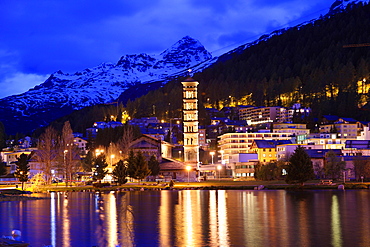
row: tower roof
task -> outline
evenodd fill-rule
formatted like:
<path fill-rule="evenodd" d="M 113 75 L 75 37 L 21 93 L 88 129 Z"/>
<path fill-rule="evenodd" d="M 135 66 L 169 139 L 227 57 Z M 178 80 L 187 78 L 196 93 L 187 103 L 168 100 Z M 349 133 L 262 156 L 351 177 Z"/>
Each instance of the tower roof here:
<path fill-rule="evenodd" d="M 186 82 L 196 82 L 196 80 L 195 80 L 191 77 L 190 76 L 188 77 L 183 81 Z"/>

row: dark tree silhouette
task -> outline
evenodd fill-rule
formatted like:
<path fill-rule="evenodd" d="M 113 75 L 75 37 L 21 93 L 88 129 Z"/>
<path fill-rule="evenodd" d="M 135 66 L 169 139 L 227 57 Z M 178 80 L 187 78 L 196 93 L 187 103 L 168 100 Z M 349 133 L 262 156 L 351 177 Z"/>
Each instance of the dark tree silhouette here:
<path fill-rule="evenodd" d="M 119 185 L 125 184 L 127 181 L 128 172 L 127 165 L 128 164 L 121 160 L 117 162 L 114 170 L 113 171 L 113 175 L 114 177 L 117 181 Z"/>
<path fill-rule="evenodd" d="M 17 166 L 15 173 L 14 171 L 14 176 L 19 179 L 20 182 L 22 182 L 22 191 L 24 188 L 24 182 L 27 182 L 29 178 L 28 175 L 29 177 L 30 166 L 28 165 L 33 153 L 29 154 L 29 155 L 22 153 L 19 158 L 17 158 L 16 166 Z"/>
<path fill-rule="evenodd" d="M 287 171 L 286 182 L 291 184 L 292 183 L 299 183 L 303 185 L 305 181 L 309 180 L 314 178 L 314 172 L 312 163 L 310 158 L 302 146 L 298 146 L 292 155 L 289 160 L 289 164 L 287 167 Z"/>
<path fill-rule="evenodd" d="M 106 168 L 108 165 L 106 161 L 106 158 L 104 154 L 101 154 L 97 156 L 94 162 L 94 170 L 93 179 L 95 180 L 99 180 L 99 181 L 103 179 L 107 173 L 108 172 L 106 169 Z"/>
<path fill-rule="evenodd" d="M 149 175 L 156 176 L 159 174 L 160 169 L 159 162 L 154 155 L 152 155 L 149 160 L 148 163 L 148 167 L 151 172 L 151 174 Z"/>

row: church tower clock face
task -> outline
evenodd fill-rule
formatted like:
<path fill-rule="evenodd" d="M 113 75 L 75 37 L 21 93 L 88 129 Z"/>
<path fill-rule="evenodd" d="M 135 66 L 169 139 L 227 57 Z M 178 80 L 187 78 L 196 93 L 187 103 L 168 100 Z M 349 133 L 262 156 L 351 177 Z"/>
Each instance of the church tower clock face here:
<path fill-rule="evenodd" d="M 184 137 L 184 162 L 188 165 L 198 168 L 199 160 L 199 137 L 198 128 L 199 124 L 198 119 L 198 102 L 197 87 L 199 83 L 190 77 L 189 77 L 182 82 L 183 88 L 183 115 Z"/>

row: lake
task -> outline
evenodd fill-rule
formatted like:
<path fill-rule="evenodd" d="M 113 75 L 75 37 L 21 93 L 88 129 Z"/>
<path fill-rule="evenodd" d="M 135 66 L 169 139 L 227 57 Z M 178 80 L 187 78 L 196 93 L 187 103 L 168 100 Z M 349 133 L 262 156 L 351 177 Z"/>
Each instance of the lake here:
<path fill-rule="evenodd" d="M 370 246 L 370 192 L 366 190 L 320 190 L 298 191 L 272 190 L 190 190 L 164 191 L 135 191 L 102 193 L 84 192 L 56 193 L 47 194 L 48 199 L 6 202 L 0 202 L 0 235 L 9 235 L 13 229 L 19 229 L 22 233 L 22 240 L 30 243 L 32 247 L 41 247 L 47 245 L 68 247 L 117 246 Z"/>

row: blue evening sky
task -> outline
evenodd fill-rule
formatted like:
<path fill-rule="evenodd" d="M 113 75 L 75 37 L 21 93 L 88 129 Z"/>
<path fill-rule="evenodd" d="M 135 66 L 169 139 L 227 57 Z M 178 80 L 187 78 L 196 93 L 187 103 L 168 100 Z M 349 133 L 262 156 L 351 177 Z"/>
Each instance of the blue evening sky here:
<path fill-rule="evenodd" d="M 122 55 L 142 53 L 159 54 L 183 37 L 188 35 L 200 41 L 206 49 L 215 55 L 226 52 L 242 44 L 253 41 L 262 35 L 284 27 L 292 26 L 318 17 L 327 13 L 334 0 L 207 0 L 19 0 L 5 0 L 0 2 L 0 98 L 15 94 L 20 94 L 41 83 L 51 74 L 59 70 L 70 73 L 96 66 L 104 62 L 116 63 Z"/>

